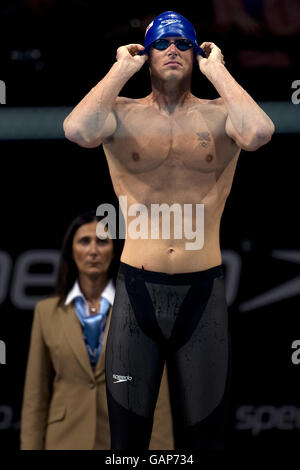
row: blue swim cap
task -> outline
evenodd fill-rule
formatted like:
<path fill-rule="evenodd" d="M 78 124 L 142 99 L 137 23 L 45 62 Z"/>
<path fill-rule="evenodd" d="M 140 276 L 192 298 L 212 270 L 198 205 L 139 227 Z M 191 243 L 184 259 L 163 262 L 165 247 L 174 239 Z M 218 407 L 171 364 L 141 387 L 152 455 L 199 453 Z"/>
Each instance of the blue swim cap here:
<path fill-rule="evenodd" d="M 181 15 L 173 11 L 166 11 L 154 18 L 152 22 L 147 26 L 145 36 L 144 46 L 146 50 L 145 52 L 148 53 L 151 45 L 155 40 L 165 37 L 183 37 L 189 40 L 193 43 L 193 48 L 195 55 L 199 53 L 204 57 L 206 57 L 203 51 L 199 46 L 197 42 L 196 32 L 194 27 L 191 22 Z"/>

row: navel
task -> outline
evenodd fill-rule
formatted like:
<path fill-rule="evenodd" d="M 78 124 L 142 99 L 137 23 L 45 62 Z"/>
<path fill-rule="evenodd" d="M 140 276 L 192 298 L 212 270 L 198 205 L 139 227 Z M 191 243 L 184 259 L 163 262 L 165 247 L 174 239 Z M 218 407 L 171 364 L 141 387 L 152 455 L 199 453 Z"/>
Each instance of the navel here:
<path fill-rule="evenodd" d="M 211 162 L 213 159 L 213 155 L 209 154 L 206 156 L 206 161 L 209 162 Z"/>
<path fill-rule="evenodd" d="M 134 161 L 139 161 L 140 159 L 140 157 L 138 153 L 137 152 L 133 152 L 132 155 L 133 162 Z"/>

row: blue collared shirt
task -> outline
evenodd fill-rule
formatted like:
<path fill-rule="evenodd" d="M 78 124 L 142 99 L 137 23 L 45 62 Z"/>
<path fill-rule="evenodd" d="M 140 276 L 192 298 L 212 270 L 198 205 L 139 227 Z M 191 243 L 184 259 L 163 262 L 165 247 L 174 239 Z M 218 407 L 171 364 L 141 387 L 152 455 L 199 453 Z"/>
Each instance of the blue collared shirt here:
<path fill-rule="evenodd" d="M 83 299 L 84 303 L 84 312 L 87 317 L 91 316 L 90 315 L 88 304 L 80 288 L 78 280 L 76 280 L 72 288 L 68 294 L 65 301 L 65 305 L 69 305 L 73 301 L 75 301 L 75 298 L 79 296 Z M 101 294 L 100 299 L 100 303 L 103 296 L 111 305 L 113 305 L 115 294 L 115 288 L 114 283 L 111 278 L 105 288 Z M 104 331 L 100 334 L 99 342 L 101 343 L 101 347 L 103 345 Z"/>

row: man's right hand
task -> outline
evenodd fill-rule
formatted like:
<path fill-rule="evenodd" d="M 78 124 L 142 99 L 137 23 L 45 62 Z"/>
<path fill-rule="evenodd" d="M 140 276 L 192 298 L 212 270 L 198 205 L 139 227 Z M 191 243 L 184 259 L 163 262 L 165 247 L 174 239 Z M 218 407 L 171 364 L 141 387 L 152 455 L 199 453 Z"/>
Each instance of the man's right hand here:
<path fill-rule="evenodd" d="M 117 53 L 116 58 L 118 62 L 126 63 L 133 74 L 140 70 L 143 65 L 148 59 L 148 54 L 139 55 L 139 52 L 144 51 L 144 46 L 137 44 L 130 44 L 128 45 L 122 46 L 117 49 Z"/>
<path fill-rule="evenodd" d="M 147 60 L 148 54 L 138 54 L 146 49 L 141 44 L 130 44 L 118 48 L 117 51 L 116 61 L 106 75 L 77 105 L 66 118 L 63 125 L 66 137 L 70 140 L 84 147 L 90 148 L 99 146 L 103 141 L 103 139 L 113 135 L 117 127 L 115 113 L 113 112 L 117 97 L 127 81 L 139 70 Z"/>

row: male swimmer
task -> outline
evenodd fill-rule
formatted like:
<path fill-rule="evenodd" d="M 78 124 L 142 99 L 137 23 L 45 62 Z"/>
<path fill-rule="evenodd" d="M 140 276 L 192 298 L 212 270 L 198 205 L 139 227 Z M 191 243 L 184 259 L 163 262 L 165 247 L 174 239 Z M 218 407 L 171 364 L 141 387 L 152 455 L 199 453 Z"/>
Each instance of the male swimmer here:
<path fill-rule="evenodd" d="M 204 244 L 199 250 L 187 250 L 186 237 L 178 238 L 172 225 L 169 237 L 126 237 L 116 288 L 116 294 L 106 352 L 106 375 L 112 449 L 148 449 L 156 401 L 165 360 L 167 364 L 176 449 L 223 449 L 228 402 L 228 388 L 230 372 L 230 347 L 227 310 L 219 236 L 220 221 L 231 186 L 241 149 L 254 151 L 270 141 L 275 129 L 272 121 L 230 74 L 226 68 L 221 50 L 213 42 L 203 42 L 199 48 L 193 25 L 177 12 L 167 11 L 154 18 L 147 28 L 144 45 L 131 44 L 118 48 L 115 62 L 107 74 L 82 100 L 64 121 L 65 137 L 84 147 L 103 146 L 116 196 L 127 196 L 128 205 L 142 204 L 148 208 L 153 204 L 173 205 L 204 204 Z M 148 96 L 137 100 L 119 96 L 124 85 L 143 65 L 148 60 L 152 91 Z M 195 64 L 218 92 L 219 98 L 211 100 L 196 97 L 191 92 L 192 69 Z M 193 226 L 197 223 L 193 212 Z"/>

